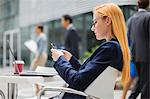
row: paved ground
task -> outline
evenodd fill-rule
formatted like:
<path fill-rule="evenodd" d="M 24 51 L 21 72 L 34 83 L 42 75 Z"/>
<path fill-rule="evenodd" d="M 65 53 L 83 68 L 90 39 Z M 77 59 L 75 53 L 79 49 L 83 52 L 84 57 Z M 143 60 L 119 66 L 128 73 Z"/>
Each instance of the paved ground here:
<path fill-rule="evenodd" d="M 115 91 L 114 92 L 114 99 L 121 99 L 120 96 L 121 98 L 122 90 L 117 90 Z M 130 91 L 128 91 L 127 96 L 128 97 L 130 95 Z M 136 98 L 139 99 L 140 99 L 140 95 Z M 127 99 L 128 98 L 126 98 L 126 99 Z"/>

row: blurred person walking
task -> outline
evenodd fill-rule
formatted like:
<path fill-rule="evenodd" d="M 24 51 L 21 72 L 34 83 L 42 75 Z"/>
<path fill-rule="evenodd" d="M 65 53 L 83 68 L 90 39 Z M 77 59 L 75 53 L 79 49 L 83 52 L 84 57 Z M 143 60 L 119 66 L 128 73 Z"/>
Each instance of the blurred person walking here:
<path fill-rule="evenodd" d="M 45 34 L 43 33 L 43 29 L 44 29 L 42 25 L 38 25 L 35 27 L 35 31 L 37 36 L 36 40 L 37 46 L 37 52 L 34 59 L 33 60 L 31 64 L 31 70 L 35 70 L 37 66 L 44 66 L 47 60 L 47 38 Z"/>
<path fill-rule="evenodd" d="M 79 37 L 76 29 L 74 25 L 73 26 L 73 21 L 71 16 L 69 15 L 63 15 L 61 19 L 61 23 L 62 27 L 66 29 L 65 36 L 65 49 L 68 51 L 78 59 L 79 59 Z"/>
<path fill-rule="evenodd" d="M 141 94 L 141 99 L 150 99 L 149 92 L 150 85 L 149 84 L 149 65 L 150 67 L 149 60 L 149 52 L 150 48 L 149 44 L 150 26 L 150 13 L 146 11 L 146 7 L 147 9 L 149 5 L 149 0 L 138 0 L 138 11 L 135 15 L 130 18 L 128 26 L 129 40 L 131 40 L 131 44 L 132 50 L 131 49 L 132 57 L 132 62 L 134 62 L 137 70 L 138 75 L 138 79 L 129 97 L 129 99 L 136 99 L 137 95 L 138 96 L 140 92 Z"/>

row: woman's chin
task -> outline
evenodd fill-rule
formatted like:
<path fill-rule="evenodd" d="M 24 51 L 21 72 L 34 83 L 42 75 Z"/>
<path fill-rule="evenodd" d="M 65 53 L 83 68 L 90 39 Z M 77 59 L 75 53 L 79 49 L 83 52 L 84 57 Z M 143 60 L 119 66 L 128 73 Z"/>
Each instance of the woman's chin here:
<path fill-rule="evenodd" d="M 96 37 L 96 40 L 101 40 L 105 38 Z"/>
<path fill-rule="evenodd" d="M 96 36 L 96 40 L 100 40 L 100 38 Z"/>

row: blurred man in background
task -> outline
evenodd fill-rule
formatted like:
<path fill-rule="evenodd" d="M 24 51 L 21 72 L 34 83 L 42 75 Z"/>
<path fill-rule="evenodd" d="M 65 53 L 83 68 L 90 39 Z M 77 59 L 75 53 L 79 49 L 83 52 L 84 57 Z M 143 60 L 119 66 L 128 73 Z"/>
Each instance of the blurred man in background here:
<path fill-rule="evenodd" d="M 47 38 L 45 34 L 43 32 L 43 26 L 42 25 L 38 25 L 35 27 L 35 31 L 37 36 L 36 40 L 37 46 L 37 52 L 34 59 L 31 64 L 31 70 L 35 70 L 37 66 L 44 66 L 47 60 Z"/>
<path fill-rule="evenodd" d="M 148 84 L 150 83 L 149 78 L 149 65 L 150 67 L 149 58 L 149 54 L 150 48 L 149 44 L 150 28 L 150 13 L 145 10 L 149 7 L 149 0 L 138 0 L 138 11 L 135 15 L 130 18 L 128 26 L 129 39 L 131 40 L 132 46 L 131 44 L 132 49 L 131 54 L 132 52 L 132 60 L 135 64 L 138 74 L 138 78 L 139 78 L 134 87 L 133 92 L 132 90 L 130 97 L 129 95 L 129 99 L 136 99 L 136 98 L 139 94 L 141 91 L 141 99 L 150 99 L 149 92 L 150 85 Z"/>
<path fill-rule="evenodd" d="M 79 58 L 79 47 L 78 49 L 79 45 L 79 37 L 77 32 L 76 29 L 72 23 L 72 19 L 70 15 L 64 15 L 63 17 L 62 15 L 61 22 L 62 27 L 66 29 L 65 36 L 65 49 L 75 56 L 78 60 Z"/>

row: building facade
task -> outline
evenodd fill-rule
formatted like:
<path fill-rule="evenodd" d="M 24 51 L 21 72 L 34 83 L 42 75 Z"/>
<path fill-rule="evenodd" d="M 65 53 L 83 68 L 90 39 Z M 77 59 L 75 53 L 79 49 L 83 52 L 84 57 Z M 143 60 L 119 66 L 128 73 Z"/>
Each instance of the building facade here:
<path fill-rule="evenodd" d="M 82 58 L 84 57 L 83 53 L 88 50 L 89 52 L 93 46 L 94 48 L 98 43 L 95 39 L 95 37 L 91 30 L 92 16 L 92 11 L 95 6 L 99 4 L 110 2 L 117 3 L 121 8 L 124 14 L 126 22 L 131 15 L 133 15 L 136 11 L 136 0 L 83 0 L 0 0 L 0 53 L 0 66 L 3 66 L 4 58 L 6 58 L 6 65 L 10 65 L 10 58 L 12 61 L 12 57 L 9 52 L 8 45 L 4 42 L 8 39 L 9 41 L 11 37 L 12 38 L 13 44 L 12 48 L 16 57 L 17 57 L 17 53 L 20 52 L 20 58 L 17 58 L 24 60 L 27 66 L 29 66 L 33 56 L 25 46 L 24 47 L 24 42 L 30 39 L 35 39 L 35 35 L 34 31 L 35 25 L 41 23 L 44 27 L 44 33 L 46 33 L 48 40 L 49 43 L 52 42 L 59 46 L 63 46 L 64 42 L 64 30 L 61 26 L 60 23 L 60 19 L 62 15 L 66 14 L 70 14 L 73 18 L 73 22 L 76 27 L 78 32 L 81 39 L 80 44 L 80 57 Z M 20 29 L 18 34 L 17 33 L 11 36 L 11 32 L 6 35 L 6 31 L 12 31 L 16 29 Z M 48 60 L 48 64 L 51 64 L 50 50 L 48 46 L 48 51 L 47 51 L 49 55 Z M 18 44 L 20 44 L 21 48 L 17 49 Z M 19 33 L 20 35 L 20 40 L 18 40 L 18 35 Z M 3 49 L 4 45 L 6 45 L 6 49 Z M 3 55 L 4 51 L 6 51 L 6 55 Z M 19 41 L 21 43 L 16 43 Z M 3 38 L 6 37 L 6 40 Z"/>

